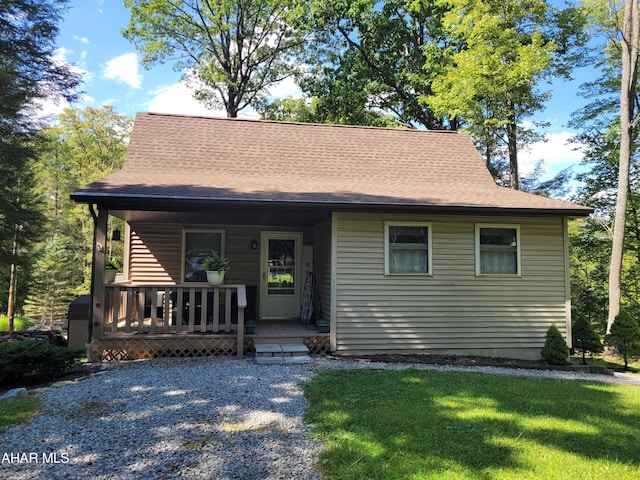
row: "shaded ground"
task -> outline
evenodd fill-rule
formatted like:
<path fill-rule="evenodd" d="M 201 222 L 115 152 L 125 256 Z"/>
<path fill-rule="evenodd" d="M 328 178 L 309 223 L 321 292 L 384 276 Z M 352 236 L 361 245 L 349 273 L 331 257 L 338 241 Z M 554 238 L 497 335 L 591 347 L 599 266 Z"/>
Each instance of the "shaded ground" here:
<path fill-rule="evenodd" d="M 427 354 L 377 354 L 375 355 L 362 355 L 354 358 L 363 359 L 374 362 L 403 363 L 419 363 L 439 365 L 466 366 L 481 366 L 546 370 L 581 371 L 583 372 L 605 374 L 614 374 L 611 370 L 604 367 L 592 365 L 578 365 L 572 364 L 560 366 L 550 365 L 541 360 L 528 360 L 492 357 Z"/>

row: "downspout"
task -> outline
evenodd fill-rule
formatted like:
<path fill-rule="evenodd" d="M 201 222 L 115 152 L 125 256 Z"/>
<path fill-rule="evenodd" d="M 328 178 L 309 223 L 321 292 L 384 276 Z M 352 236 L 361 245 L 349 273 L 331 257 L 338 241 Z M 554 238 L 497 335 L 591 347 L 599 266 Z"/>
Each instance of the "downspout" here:
<path fill-rule="evenodd" d="M 93 327 L 93 309 L 94 287 L 94 274 L 96 259 L 96 252 L 95 248 L 96 240 L 96 233 L 98 222 L 98 217 L 96 213 L 95 208 L 93 204 L 88 204 L 89 209 L 94 225 L 93 231 L 92 254 L 91 270 L 90 291 L 90 295 L 91 301 L 89 311 L 88 336 L 87 343 L 90 344 L 92 339 Z M 89 362 L 91 360 L 88 358 Z"/>

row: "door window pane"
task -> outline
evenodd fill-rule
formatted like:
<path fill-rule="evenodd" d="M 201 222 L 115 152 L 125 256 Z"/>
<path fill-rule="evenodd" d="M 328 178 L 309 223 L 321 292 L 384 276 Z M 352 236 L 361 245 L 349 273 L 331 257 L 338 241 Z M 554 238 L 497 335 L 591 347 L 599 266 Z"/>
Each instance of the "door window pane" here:
<path fill-rule="evenodd" d="M 267 295 L 293 295 L 295 292 L 295 240 L 291 239 L 269 239 L 268 248 L 268 262 Z"/>

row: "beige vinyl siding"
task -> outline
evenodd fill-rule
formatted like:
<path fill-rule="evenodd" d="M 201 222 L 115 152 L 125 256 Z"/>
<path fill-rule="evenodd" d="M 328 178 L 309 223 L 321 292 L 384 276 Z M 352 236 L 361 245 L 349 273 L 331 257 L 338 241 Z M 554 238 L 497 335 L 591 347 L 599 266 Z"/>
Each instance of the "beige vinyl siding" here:
<path fill-rule="evenodd" d="M 364 214 L 337 214 L 336 305 L 336 350 L 342 353 L 356 353 L 388 351 L 423 351 L 527 357 L 537 357 L 543 344 L 546 331 L 552 323 L 566 334 L 567 310 L 566 296 L 563 219 L 523 219 L 519 218 Z M 384 220 L 432 222 L 433 277 L 393 275 L 384 276 Z M 475 223 L 520 224 L 521 246 L 521 277 L 476 276 L 475 271 Z"/>
<path fill-rule="evenodd" d="M 230 259 L 230 269 L 226 274 L 225 283 L 239 283 L 257 286 L 259 281 L 260 248 L 252 249 L 250 244 L 254 240 L 259 241 L 261 228 L 249 226 L 218 226 L 158 224 L 135 223 L 131 225 L 131 230 L 129 266 L 129 280 L 134 283 L 146 284 L 160 283 L 165 284 L 182 283 L 182 233 L 184 228 L 193 229 L 208 229 L 225 230 L 225 255 Z"/>

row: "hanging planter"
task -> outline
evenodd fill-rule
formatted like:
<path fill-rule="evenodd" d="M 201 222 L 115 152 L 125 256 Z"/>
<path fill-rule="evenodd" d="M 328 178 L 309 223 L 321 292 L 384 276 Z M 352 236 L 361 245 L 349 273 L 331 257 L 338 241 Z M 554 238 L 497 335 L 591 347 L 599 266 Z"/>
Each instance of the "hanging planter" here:
<path fill-rule="evenodd" d="M 224 282 L 225 271 L 206 271 L 207 279 L 208 283 L 212 285 L 220 285 Z"/>
<path fill-rule="evenodd" d="M 222 257 L 214 250 L 212 250 L 211 254 L 203 260 L 201 267 L 206 273 L 208 282 L 213 285 L 218 285 L 223 284 L 225 273 L 229 268 L 229 262 L 226 257 Z"/>

